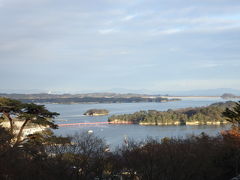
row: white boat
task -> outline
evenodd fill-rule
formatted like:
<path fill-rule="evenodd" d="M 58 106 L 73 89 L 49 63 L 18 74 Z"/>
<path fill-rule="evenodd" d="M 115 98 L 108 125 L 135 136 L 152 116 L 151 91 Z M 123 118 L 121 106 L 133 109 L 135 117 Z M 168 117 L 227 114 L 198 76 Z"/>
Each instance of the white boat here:
<path fill-rule="evenodd" d="M 88 130 L 88 134 L 92 134 L 93 132 L 93 130 Z"/>

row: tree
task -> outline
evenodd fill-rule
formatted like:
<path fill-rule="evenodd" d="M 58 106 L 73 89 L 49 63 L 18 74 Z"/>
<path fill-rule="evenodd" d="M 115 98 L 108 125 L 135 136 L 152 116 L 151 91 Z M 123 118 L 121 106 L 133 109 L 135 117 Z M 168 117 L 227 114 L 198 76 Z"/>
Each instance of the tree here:
<path fill-rule="evenodd" d="M 0 141 L 0 160 L 1 158 L 4 154 L 10 147 L 10 143 L 12 138 L 12 136 L 9 132 L 9 131 L 4 128 L 0 126 L 0 138 L 1 136 Z"/>
<path fill-rule="evenodd" d="M 94 179 L 94 177 L 102 178 L 106 163 L 105 162 L 106 155 L 109 153 L 107 151 L 108 147 L 104 140 L 98 137 L 93 134 L 89 134 L 85 132 L 84 132 L 80 134 L 75 134 L 72 138 L 73 145 L 71 145 L 71 151 L 74 155 L 73 162 L 76 167 L 77 172 L 76 176 L 83 179 Z"/>
<path fill-rule="evenodd" d="M 12 117 L 13 116 L 17 116 L 20 112 L 21 114 L 21 110 L 23 107 L 23 103 L 20 102 L 20 101 L 7 98 L 0 97 L 0 113 L 2 114 L 2 118 L 8 120 L 10 124 L 10 132 L 13 136 L 14 126 L 14 121 Z"/>
<path fill-rule="evenodd" d="M 48 111 L 44 105 L 39 105 L 32 103 L 23 103 L 17 100 L 10 99 L 6 98 L 0 98 L 0 113 L 2 114 L 2 118 L 3 118 L 9 121 L 10 125 L 10 134 L 15 136 L 16 137 L 14 141 L 14 147 L 18 145 L 21 141 L 21 139 L 23 135 L 23 131 L 26 127 L 27 125 L 31 124 L 36 126 L 37 125 L 44 127 L 48 127 L 54 129 L 58 128 L 57 127 L 57 126 L 52 119 L 53 119 L 60 114 L 53 112 Z M 19 127 L 15 127 L 14 124 L 15 120 L 16 121 L 22 122 L 18 131 L 17 128 Z"/>
<path fill-rule="evenodd" d="M 19 113 L 18 119 L 23 122 L 17 135 L 15 145 L 18 145 L 21 139 L 23 131 L 27 124 L 32 124 L 50 128 L 55 129 L 58 127 L 52 120 L 54 118 L 60 114 L 57 113 L 48 111 L 44 105 L 39 105 L 32 103 L 28 104 L 24 104 L 21 113 Z"/>
<path fill-rule="evenodd" d="M 240 100 L 238 103 L 237 101 L 235 107 L 231 108 L 233 109 L 227 108 L 226 109 L 222 114 L 223 114 L 223 115 L 226 119 L 228 121 L 231 123 L 232 123 L 233 127 L 234 128 L 238 129 L 239 132 L 240 128 Z"/>

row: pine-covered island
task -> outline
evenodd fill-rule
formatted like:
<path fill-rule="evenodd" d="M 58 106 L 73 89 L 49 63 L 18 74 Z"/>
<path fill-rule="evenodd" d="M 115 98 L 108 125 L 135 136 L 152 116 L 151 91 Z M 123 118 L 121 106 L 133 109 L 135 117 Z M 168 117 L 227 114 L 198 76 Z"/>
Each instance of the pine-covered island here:
<path fill-rule="evenodd" d="M 233 101 L 226 101 L 228 102 L 223 102 L 211 104 L 210 106 L 204 107 L 190 108 L 186 108 L 175 110 L 160 111 L 154 110 L 142 111 L 136 112 L 132 114 L 114 115 L 108 118 L 108 122 L 112 124 L 128 124 L 151 125 L 206 125 L 204 124 L 211 125 L 222 124 L 227 123 L 226 119 L 224 118 L 222 114 L 225 110 L 227 108 L 232 108 L 236 103 Z"/>
<path fill-rule="evenodd" d="M 84 115 L 89 116 L 102 116 L 110 114 L 109 113 L 109 111 L 105 109 L 91 109 L 87 110 L 84 114 Z"/>

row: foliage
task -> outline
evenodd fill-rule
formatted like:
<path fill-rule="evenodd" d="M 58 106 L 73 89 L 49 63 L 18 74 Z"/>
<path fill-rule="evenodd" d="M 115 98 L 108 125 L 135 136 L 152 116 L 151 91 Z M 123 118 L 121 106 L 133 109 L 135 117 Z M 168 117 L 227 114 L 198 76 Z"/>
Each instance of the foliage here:
<path fill-rule="evenodd" d="M 83 114 L 86 115 L 92 116 L 96 114 L 101 115 L 106 115 L 110 112 L 108 110 L 104 109 L 90 109 L 88 110 Z"/>
<path fill-rule="evenodd" d="M 26 103 L 23 103 L 19 101 L 6 98 L 0 98 L 0 113 L 2 117 L 2 120 L 5 120 L 9 121 L 10 126 L 9 130 L 11 135 L 17 137 L 13 139 L 14 145 L 14 146 L 18 146 L 23 138 L 23 132 L 27 125 L 32 124 L 36 126 L 47 127 L 55 129 L 57 128 L 57 125 L 51 120 L 54 118 L 59 114 L 55 112 L 51 112 L 46 109 L 44 105 L 39 105 L 31 103 L 30 104 Z M 15 126 L 15 122 L 19 121 L 17 122 L 22 122 L 23 123 L 19 127 Z"/>
<path fill-rule="evenodd" d="M 30 123 L 43 126 L 48 127 L 55 129 L 57 128 L 57 125 L 52 122 L 51 120 L 57 116 L 59 115 L 59 114 L 55 112 L 51 112 L 46 109 L 44 105 L 39 105 L 31 103 L 29 104 L 24 104 L 21 112 L 17 118 L 21 121 L 30 121 Z"/>
<path fill-rule="evenodd" d="M 14 122 L 12 118 L 12 116 L 16 116 L 20 114 L 18 113 L 21 113 L 21 109 L 23 108 L 23 104 L 19 101 L 11 99 L 0 97 L 0 108 L 1 120 L 7 119 L 9 121 L 10 125 L 10 133 L 13 134 L 14 128 Z"/>
<path fill-rule="evenodd" d="M 109 122 L 120 121 L 129 121 L 135 124 L 144 123 L 148 123 L 152 125 L 163 125 L 180 124 L 184 125 L 188 122 L 197 122 L 201 124 L 205 124 L 208 122 L 214 123 L 215 122 L 222 122 L 225 120 L 222 114 L 226 107 L 231 107 L 236 103 L 232 102 L 225 102 L 227 103 L 223 103 L 213 104 L 207 107 L 193 108 L 188 108 L 176 110 L 174 111 L 170 109 L 167 111 L 158 111 L 154 110 L 144 111 L 137 112 L 132 114 L 116 115 L 111 116 L 108 120 Z"/>
<path fill-rule="evenodd" d="M 230 141 L 223 137 L 225 136 L 210 137 L 205 134 L 198 136 L 191 136 L 185 139 L 170 139 L 159 142 L 158 140 L 150 139 L 138 146 L 129 150 L 125 148 L 121 152 L 123 160 L 123 167 L 127 173 L 126 176 L 131 179 L 135 178 L 138 179 L 150 180 L 159 179 L 176 180 L 174 179 L 183 180 L 200 180 L 204 179 L 208 180 L 217 179 L 229 179 L 239 172 L 238 166 L 240 162 L 240 157 L 239 159 L 240 152 L 238 143 L 235 141 Z"/>
<path fill-rule="evenodd" d="M 240 102 L 238 102 L 234 107 L 230 108 L 226 108 L 226 109 L 223 113 L 223 115 L 226 119 L 228 122 L 229 120 L 230 124 L 231 122 L 234 128 L 238 128 L 239 131 L 240 129 Z"/>

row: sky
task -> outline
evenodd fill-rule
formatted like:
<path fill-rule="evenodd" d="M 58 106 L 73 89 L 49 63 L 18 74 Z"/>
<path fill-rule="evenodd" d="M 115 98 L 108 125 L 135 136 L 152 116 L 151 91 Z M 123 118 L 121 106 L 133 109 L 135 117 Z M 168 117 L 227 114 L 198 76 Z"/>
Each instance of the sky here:
<path fill-rule="evenodd" d="M 240 89 L 240 0 L 234 0 L 96 0 L 0 0 L 0 91 L 10 91 L 35 90 L 57 92 L 110 91 L 110 90 L 127 89 L 131 90 L 144 89 L 155 91 L 179 91 L 199 89 L 229 88 Z"/>

